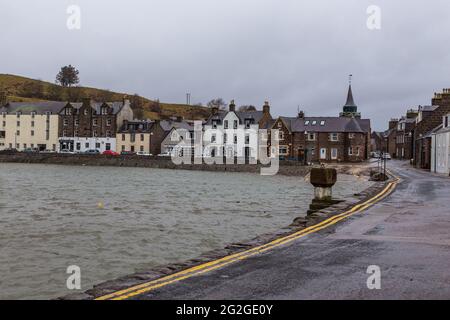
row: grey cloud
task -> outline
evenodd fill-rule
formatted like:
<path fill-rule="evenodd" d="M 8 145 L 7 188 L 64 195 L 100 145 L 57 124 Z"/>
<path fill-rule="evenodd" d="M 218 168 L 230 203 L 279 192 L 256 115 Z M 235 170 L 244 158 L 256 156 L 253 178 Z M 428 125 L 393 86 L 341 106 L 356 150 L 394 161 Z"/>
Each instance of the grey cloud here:
<path fill-rule="evenodd" d="M 449 86 L 448 73 L 450 45 L 446 33 L 450 28 L 450 3 L 446 0 L 425 1 L 349 0 L 300 1 L 296 0 L 155 0 L 151 1 L 131 0 L 125 1 L 87 0 L 53 1 L 1 0 L 0 39 L 2 46 L 0 57 L 0 72 L 18 74 L 52 81 L 59 67 L 70 62 L 80 68 L 82 84 L 133 93 L 172 102 L 183 102 L 186 92 L 191 92 L 193 102 L 205 101 L 218 96 L 228 100 L 235 99 L 240 104 L 262 105 L 264 100 L 269 99 L 275 115 L 294 115 L 299 105 L 310 115 L 337 115 L 345 101 L 348 73 L 354 74 L 354 96 L 363 116 L 372 118 L 375 130 L 384 129 L 389 118 L 401 115 L 408 107 L 429 103 L 433 92 Z M 69 32 L 66 27 L 66 9 L 69 4 L 78 4 L 82 11 L 82 30 Z M 366 26 L 366 9 L 372 3 L 382 8 L 382 28 L 378 31 L 369 31 Z"/>

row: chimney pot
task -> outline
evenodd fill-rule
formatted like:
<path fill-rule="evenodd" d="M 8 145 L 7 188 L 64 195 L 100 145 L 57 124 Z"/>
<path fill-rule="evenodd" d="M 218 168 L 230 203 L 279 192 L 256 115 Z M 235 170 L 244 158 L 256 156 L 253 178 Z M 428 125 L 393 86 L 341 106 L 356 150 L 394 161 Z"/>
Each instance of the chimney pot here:
<path fill-rule="evenodd" d="M 263 113 L 269 114 L 270 112 L 270 106 L 268 101 L 265 101 L 263 108 Z"/>
<path fill-rule="evenodd" d="M 229 111 L 231 112 L 235 112 L 236 109 L 235 100 L 231 100 L 229 107 Z"/>

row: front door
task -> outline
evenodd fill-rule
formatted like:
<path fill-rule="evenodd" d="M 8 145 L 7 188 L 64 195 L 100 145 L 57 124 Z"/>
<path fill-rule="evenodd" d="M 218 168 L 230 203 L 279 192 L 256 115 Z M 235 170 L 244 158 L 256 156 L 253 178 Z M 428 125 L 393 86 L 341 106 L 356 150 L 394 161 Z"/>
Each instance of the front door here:
<path fill-rule="evenodd" d="M 327 149 L 325 148 L 321 148 L 320 151 L 320 159 L 322 160 L 326 160 L 326 155 Z"/>
<path fill-rule="evenodd" d="M 331 151 L 331 158 L 332 160 L 336 160 L 337 158 L 338 152 L 336 148 L 332 148 Z"/>

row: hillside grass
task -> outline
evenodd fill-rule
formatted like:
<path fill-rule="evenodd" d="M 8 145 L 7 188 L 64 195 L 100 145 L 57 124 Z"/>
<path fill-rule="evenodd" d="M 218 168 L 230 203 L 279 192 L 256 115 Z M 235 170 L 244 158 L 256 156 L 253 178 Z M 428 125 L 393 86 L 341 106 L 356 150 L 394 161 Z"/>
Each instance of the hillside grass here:
<path fill-rule="evenodd" d="M 8 101 L 15 102 L 39 102 L 53 100 L 49 98 L 53 92 L 60 92 L 64 99 L 57 99 L 65 101 L 69 100 L 66 96 L 62 87 L 50 82 L 25 77 L 16 75 L 6 74 L 0 74 L 0 92 L 6 93 Z M 147 119 L 156 120 L 164 118 L 175 117 L 181 116 L 186 119 L 195 120 L 208 118 L 210 112 L 209 108 L 182 104 L 163 102 L 159 102 L 159 112 L 154 110 L 154 106 L 157 102 L 147 98 L 140 97 L 143 104 L 142 111 L 142 118 Z M 132 100 L 134 94 L 130 94 L 110 91 L 108 90 L 81 86 L 79 87 L 73 87 L 77 90 L 85 97 L 100 101 L 104 100 L 113 101 L 120 101 L 126 96 Z M 24 97 L 24 87 L 35 87 L 40 89 L 40 97 L 29 93 Z"/>

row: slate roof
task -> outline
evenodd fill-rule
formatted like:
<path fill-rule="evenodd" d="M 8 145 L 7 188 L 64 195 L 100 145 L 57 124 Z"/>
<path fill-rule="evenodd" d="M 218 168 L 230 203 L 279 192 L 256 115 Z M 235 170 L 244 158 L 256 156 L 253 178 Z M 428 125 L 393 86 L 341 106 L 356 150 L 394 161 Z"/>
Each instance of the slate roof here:
<path fill-rule="evenodd" d="M 352 92 L 352 88 L 350 84 L 348 91 L 348 93 L 346 103 L 344 107 L 356 107 L 356 104 L 355 104 Z"/>
<path fill-rule="evenodd" d="M 90 103 L 91 107 L 95 110 L 97 114 L 101 114 L 101 107 L 105 104 L 106 104 L 113 109 L 113 114 L 116 114 L 120 112 L 124 105 L 124 102 L 120 101 L 121 102 L 92 102 Z M 70 105 L 76 109 L 80 109 L 83 104 L 83 103 L 78 102 L 76 103 L 70 103 Z"/>
<path fill-rule="evenodd" d="M 439 107 L 440 106 L 432 106 L 426 105 L 428 106 L 421 106 L 419 107 L 419 111 L 429 112 L 433 111 Z"/>
<path fill-rule="evenodd" d="M 153 127 L 154 123 L 153 121 L 128 121 L 123 124 L 121 129 L 120 129 L 119 133 L 146 133 L 150 132 Z"/>
<path fill-rule="evenodd" d="M 47 102 L 11 102 L 0 108 L 0 112 L 6 112 L 10 114 L 14 114 L 20 112 L 23 114 L 31 114 L 33 111 L 37 114 L 45 114 L 49 112 L 53 114 L 58 114 L 67 104 L 67 102 L 53 101 L 49 101 Z"/>
<path fill-rule="evenodd" d="M 362 119 L 342 117 L 306 117 L 302 118 L 294 117 L 280 117 L 291 132 L 333 132 L 366 133 L 370 133 L 370 119 Z"/>
<path fill-rule="evenodd" d="M 161 122 L 160 120 L 160 125 L 163 130 L 167 132 L 172 130 L 172 128 L 181 129 L 185 129 L 190 131 L 194 130 L 194 126 L 191 124 L 185 121 L 178 122 L 176 121 L 166 120 L 162 120 Z"/>
<path fill-rule="evenodd" d="M 264 114 L 263 111 L 253 110 L 255 111 L 234 111 L 235 115 L 236 114 L 239 119 L 239 123 L 242 124 L 244 123 L 246 119 L 253 119 L 255 124 L 259 122 L 262 118 Z M 219 120 L 220 122 L 221 123 L 228 113 L 230 111 L 220 111 L 216 114 L 210 116 L 206 123 L 207 125 L 211 125 L 212 124 L 212 120 Z"/>
<path fill-rule="evenodd" d="M 426 133 L 421 137 L 422 139 L 427 138 L 431 138 L 434 133 L 438 133 L 443 127 L 443 126 L 442 122 L 440 125 L 434 128 Z"/>

